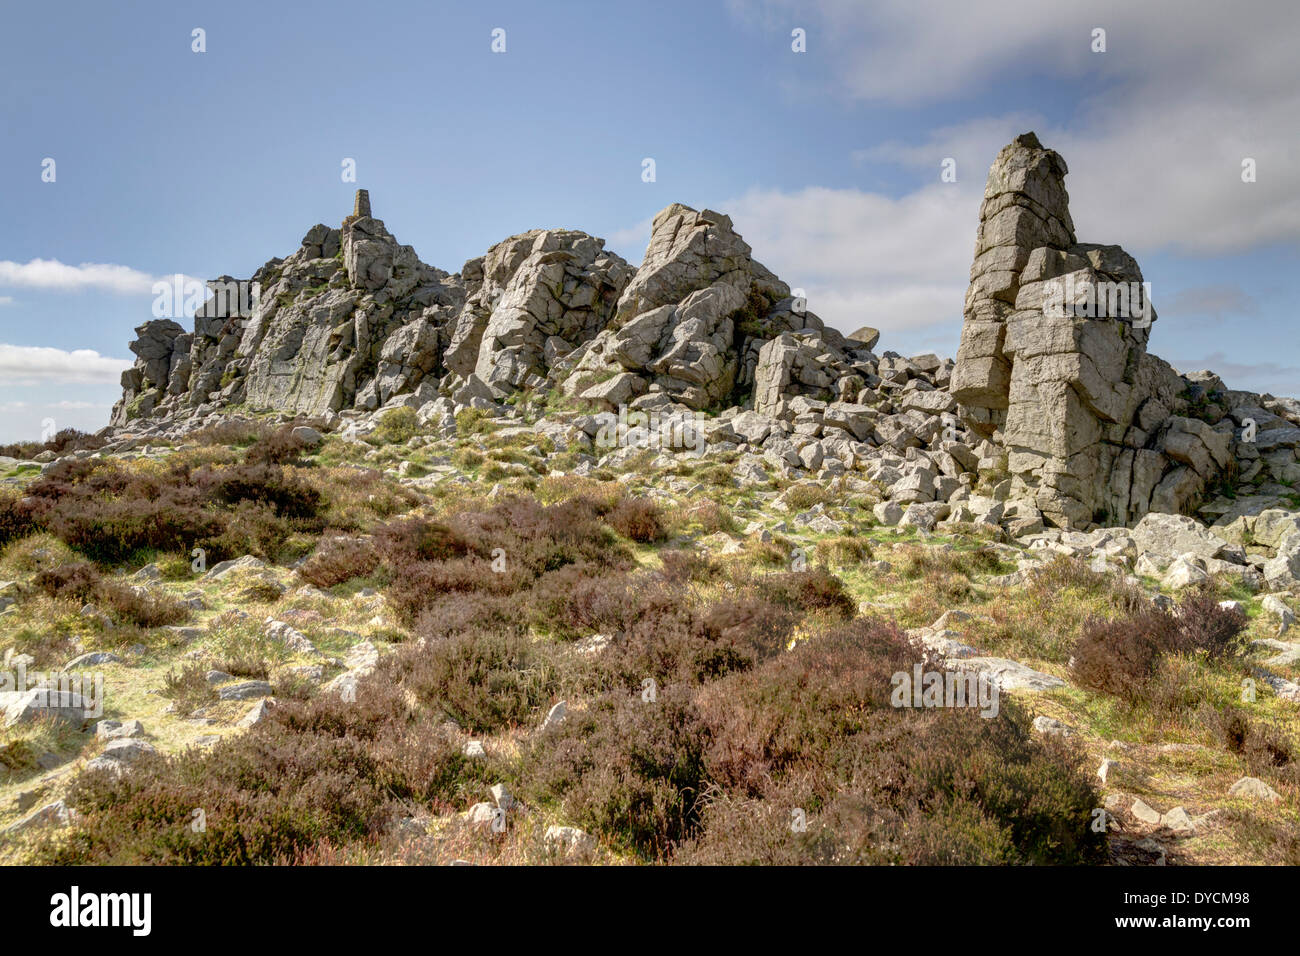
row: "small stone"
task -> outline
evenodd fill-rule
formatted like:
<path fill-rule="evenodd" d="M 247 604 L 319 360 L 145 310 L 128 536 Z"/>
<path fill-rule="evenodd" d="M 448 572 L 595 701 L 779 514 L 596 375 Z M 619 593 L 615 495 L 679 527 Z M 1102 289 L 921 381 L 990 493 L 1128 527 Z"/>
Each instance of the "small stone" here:
<path fill-rule="evenodd" d="M 1173 808 L 1162 816 L 1160 821 L 1163 826 L 1176 831 L 1189 831 L 1194 829 L 1191 819 L 1183 807 L 1179 806 Z"/>
<path fill-rule="evenodd" d="M 1073 736 L 1074 730 L 1062 722 L 1040 714 L 1034 720 L 1032 726 L 1034 730 L 1042 734 L 1066 737 Z"/>
<path fill-rule="evenodd" d="M 1157 841 L 1148 837 L 1134 844 L 1134 846 L 1145 851 L 1156 855 L 1158 857 L 1152 865 L 1163 866 L 1167 865 L 1167 856 L 1165 848 Z"/>
<path fill-rule="evenodd" d="M 275 705 L 275 698 L 269 697 L 257 701 L 245 716 L 239 720 L 237 727 L 245 728 L 252 727 L 268 717 L 270 711 Z"/>
<path fill-rule="evenodd" d="M 97 738 L 107 740 L 133 738 L 144 737 L 144 729 L 142 723 L 138 720 L 132 720 L 125 722 L 121 722 L 113 720 L 101 720 L 94 725 Z"/>
<path fill-rule="evenodd" d="M 565 719 L 567 712 L 567 701 L 560 701 L 551 708 L 539 729 L 543 731 L 557 727 Z"/>
<path fill-rule="evenodd" d="M 254 680 L 222 687 L 218 691 L 219 698 L 224 701 L 235 700 L 246 700 L 272 696 L 273 690 L 270 684 L 266 681 Z"/>
<path fill-rule="evenodd" d="M 905 513 L 903 507 L 894 501 L 880 503 L 874 506 L 873 513 L 878 523 L 884 526 L 897 526 Z"/>
<path fill-rule="evenodd" d="M 1271 615 L 1279 621 L 1278 637 L 1286 633 L 1294 622 L 1295 618 L 1294 614 L 1286 603 L 1277 595 L 1269 594 L 1261 599 L 1261 607 L 1264 612 Z"/>
<path fill-rule="evenodd" d="M 1248 776 L 1244 776 L 1234 783 L 1228 790 L 1229 795 L 1247 799 L 1265 800 L 1271 802 L 1277 802 L 1281 800 L 1281 795 L 1260 779 Z"/>
<path fill-rule="evenodd" d="M 38 688 L 22 691 L 0 691 L 0 711 L 4 711 L 0 725 L 7 726 L 30 723 L 40 720 L 52 718 L 57 719 L 79 729 L 89 717 L 87 702 L 78 694 L 72 692 Z"/>
<path fill-rule="evenodd" d="M 491 830 L 497 815 L 498 809 L 488 802 L 480 802 L 471 807 L 466 814 L 466 821 L 471 828 L 478 830 Z"/>
<path fill-rule="evenodd" d="M 497 783 L 490 787 L 489 791 L 496 806 L 503 811 L 509 811 L 515 804 L 515 800 L 504 784 Z"/>
<path fill-rule="evenodd" d="M 120 663 L 124 660 L 117 655 L 107 652 L 90 652 L 81 655 L 71 660 L 64 665 L 63 670 L 67 671 L 113 663 Z"/>
<path fill-rule="evenodd" d="M 1097 775 L 1102 785 L 1106 785 L 1110 770 L 1115 766 L 1115 762 L 1108 758 L 1103 758 L 1097 772 Z"/>
<path fill-rule="evenodd" d="M 320 432 L 315 429 L 308 426 L 297 426 L 291 430 L 290 435 L 305 446 L 311 448 L 316 447 L 323 443 L 324 439 Z"/>
<path fill-rule="evenodd" d="M 1130 809 L 1133 815 L 1142 822 L 1154 825 L 1160 824 L 1162 818 L 1161 814 L 1140 799 L 1135 799 Z"/>
<path fill-rule="evenodd" d="M 574 648 L 579 654 L 595 654 L 604 651 L 609 645 L 612 639 L 612 635 L 602 634 L 596 634 L 575 643 Z"/>
<path fill-rule="evenodd" d="M 156 749 L 150 744 L 142 740 L 134 739 L 113 739 L 106 745 L 100 755 L 87 762 L 86 767 L 87 771 L 100 770 L 107 770 L 116 774 L 125 773 L 130 766 L 146 755 L 156 753 Z"/>
<path fill-rule="evenodd" d="M 567 854 L 581 854 L 589 852 L 595 848 L 596 841 L 589 833 L 574 827 L 553 825 L 548 827 L 544 834 L 544 841 L 547 846 Z"/>
<path fill-rule="evenodd" d="M 465 744 L 463 752 L 466 757 L 472 759 L 484 758 L 486 754 L 483 744 L 480 740 L 470 740 Z"/>

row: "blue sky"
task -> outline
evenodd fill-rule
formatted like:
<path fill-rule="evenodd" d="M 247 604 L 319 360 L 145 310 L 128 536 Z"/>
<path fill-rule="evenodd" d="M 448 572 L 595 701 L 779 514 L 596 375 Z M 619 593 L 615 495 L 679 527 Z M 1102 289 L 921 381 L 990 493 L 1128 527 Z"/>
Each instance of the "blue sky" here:
<path fill-rule="evenodd" d="M 51 2 L 7 5 L 0 43 L 0 181 L 0 442 L 38 436 L 43 419 L 90 430 L 105 425 L 134 326 L 151 318 L 151 281 L 161 275 L 248 276 L 268 258 L 290 254 L 313 223 L 342 221 L 357 185 L 370 189 L 375 215 L 427 262 L 452 271 L 509 234 L 547 225 L 585 229 L 639 264 L 653 213 L 674 200 L 729 213 L 762 262 L 808 294 L 811 309 L 846 332 L 866 323 L 883 329 L 881 350 L 955 352 L 983 182 L 998 147 L 1027 128 L 1064 155 L 1079 240 L 1121 244 L 1141 262 L 1159 314 L 1150 347 L 1183 370 L 1212 367 L 1232 386 L 1300 395 L 1300 339 L 1294 328 L 1300 234 L 1300 70 L 1292 48 L 1300 19 L 1291 3 L 1246 2 L 1200 15 L 1183 2 L 1093 3 L 1085 11 L 1036 2 L 885 2 L 441 3 Z M 957 183 L 939 182 L 942 160 L 956 159 Z M 1241 182 L 1242 158 L 1256 159 L 1257 182 Z M 341 181 L 343 159 L 356 159 L 357 184 Z M 506 52 L 492 53 L 492 29 L 505 29 Z M 191 51 L 193 29 L 206 30 L 206 53 Z M 641 181 L 643 158 L 656 160 L 656 182 Z M 793 29 L 805 30 L 807 53 L 791 50 Z M 1106 29 L 1106 52 L 1092 52 L 1094 28 Z M 55 160 L 55 182 L 42 182 L 44 159 Z"/>

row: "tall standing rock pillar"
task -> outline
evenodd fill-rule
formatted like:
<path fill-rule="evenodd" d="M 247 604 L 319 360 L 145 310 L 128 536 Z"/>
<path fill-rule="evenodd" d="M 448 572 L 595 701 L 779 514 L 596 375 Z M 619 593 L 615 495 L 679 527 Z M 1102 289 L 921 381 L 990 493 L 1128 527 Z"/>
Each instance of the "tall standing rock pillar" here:
<path fill-rule="evenodd" d="M 1066 528 L 1132 522 L 1148 511 L 1180 511 L 1195 503 L 1207 484 L 1227 465 L 1229 438 L 1186 416 L 1185 382 L 1169 365 L 1145 352 L 1154 314 L 1138 264 L 1119 247 L 1077 243 L 1064 184 L 1065 161 L 1028 132 L 1003 148 L 991 168 L 982 205 L 961 340 L 950 387 L 968 427 L 1006 448 L 1012 498 L 1032 503 L 1049 522 Z"/>

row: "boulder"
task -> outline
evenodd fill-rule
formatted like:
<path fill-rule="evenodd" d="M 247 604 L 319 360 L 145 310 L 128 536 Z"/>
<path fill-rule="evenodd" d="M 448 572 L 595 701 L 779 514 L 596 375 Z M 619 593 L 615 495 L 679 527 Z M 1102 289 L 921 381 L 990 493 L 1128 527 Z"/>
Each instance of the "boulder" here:
<path fill-rule="evenodd" d="M 1263 573 L 1269 589 L 1276 591 L 1289 589 L 1300 583 L 1300 533 L 1292 533 L 1279 544 L 1276 555 L 1264 564 Z"/>
<path fill-rule="evenodd" d="M 114 774 L 121 774 L 128 771 L 130 767 L 144 757 L 157 752 L 151 744 L 139 739 L 121 738 L 110 740 L 99 755 L 87 762 L 86 767 L 87 771 L 105 770 Z"/>
<path fill-rule="evenodd" d="M 3 716 L 2 725 L 6 727 L 22 724 L 27 724 L 42 718 L 53 718 L 79 729 L 90 716 L 90 703 L 77 693 L 44 688 L 35 688 L 24 691 L 10 691 L 0 692 L 0 712 Z"/>
<path fill-rule="evenodd" d="M 1148 513 L 1132 529 L 1132 541 L 1139 552 L 1149 552 L 1167 559 L 1186 554 L 1190 554 L 1204 559 L 1219 558 L 1229 550 L 1230 544 L 1190 517 L 1159 513 Z"/>
<path fill-rule="evenodd" d="M 582 855 L 590 852 L 595 849 L 596 843 L 594 837 L 580 829 L 566 826 L 550 825 L 544 833 L 544 844 L 566 855 Z"/>
<path fill-rule="evenodd" d="M 1253 777 L 1246 776 L 1237 780 L 1228 790 L 1229 795 L 1243 799 L 1258 800 L 1269 802 L 1277 802 L 1281 800 L 1281 796 L 1263 781 Z"/>
<path fill-rule="evenodd" d="M 273 689 L 268 682 L 260 680 L 252 680 L 223 686 L 218 689 L 218 696 L 221 701 L 237 700 L 241 701 L 273 696 Z"/>

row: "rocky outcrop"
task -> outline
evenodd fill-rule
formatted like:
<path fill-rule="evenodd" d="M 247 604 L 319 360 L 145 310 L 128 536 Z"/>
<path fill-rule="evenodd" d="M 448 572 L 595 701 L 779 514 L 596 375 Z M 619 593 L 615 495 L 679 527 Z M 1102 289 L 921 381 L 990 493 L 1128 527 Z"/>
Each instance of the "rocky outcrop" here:
<path fill-rule="evenodd" d="M 880 332 L 865 326 L 847 337 L 825 326 L 783 282 L 759 263 L 725 214 L 673 204 L 656 215 L 643 263 L 635 269 L 592 235 L 569 229 L 534 230 L 502 240 L 453 275 L 425 264 L 372 216 L 367 195 L 338 229 L 317 224 L 288 259 L 272 259 L 251 278 L 260 295 L 231 299 L 235 279 L 217 279 L 191 333 L 165 317 L 140 325 L 114 418 L 119 447 L 137 447 L 152 435 L 172 437 L 226 414 L 265 411 L 319 417 L 318 426 L 354 440 L 374 429 L 387 408 L 410 406 L 423 427 L 444 437 L 456 433 L 455 414 L 468 406 L 534 429 L 559 449 L 579 455 L 578 473 L 618 464 L 642 449 L 596 447 L 611 411 L 692 424 L 674 447 L 739 455 L 732 467 L 742 485 L 805 477 L 843 480 L 846 493 L 869 495 L 877 521 L 929 530 L 947 524 L 973 524 L 1068 549 L 1076 528 L 1138 524 L 1145 514 L 1195 514 L 1233 549 L 1227 558 L 1174 544 L 1127 549 L 1127 560 L 1158 553 L 1148 562 L 1159 574 L 1231 573 L 1283 581 L 1299 573 L 1294 484 L 1300 480 L 1300 401 L 1230 390 L 1211 372 L 1180 374 L 1146 350 L 1154 313 L 1138 264 L 1120 248 L 1077 242 L 1064 185 L 1066 163 L 1030 133 L 1003 148 L 989 173 L 957 360 L 874 352 Z M 793 520 L 827 528 L 835 522 L 811 509 Z"/>
<path fill-rule="evenodd" d="M 544 384 L 551 367 L 578 347 L 592 340 L 609 324 L 620 296 L 636 271 L 619 256 L 605 251 L 603 240 L 572 230 L 535 230 L 497 243 L 472 270 L 482 276 L 457 324 L 458 342 L 466 346 L 449 357 L 449 367 L 467 378 L 472 375 L 486 384 L 496 398 L 522 387 L 536 388 Z"/>
<path fill-rule="evenodd" d="M 315 225 L 291 257 L 269 261 L 252 280 L 260 289 L 249 309 L 229 316 L 215 297 L 199 312 L 193 335 L 171 320 L 149 322 L 137 329 L 136 364 L 123 377 L 124 394 L 112 421 L 120 426 L 137 418 L 203 414 L 232 405 L 314 414 L 381 407 L 430 383 L 424 392 L 494 403 L 517 391 L 563 384 L 566 392 L 604 406 L 655 391 L 696 409 L 719 404 L 752 381 L 762 343 L 784 331 L 811 330 L 843 343 L 812 314 L 798 311 L 787 286 L 755 260 L 727 217 L 674 204 L 657 216 L 651 242 L 640 270 L 604 248 L 603 240 L 572 230 L 535 230 L 502 241 L 452 275 L 427 265 L 369 215 L 369 197 L 359 194 L 355 213 L 338 229 Z"/>
<path fill-rule="evenodd" d="M 285 409 L 314 415 L 348 407 L 375 408 L 397 391 L 417 386 L 426 374 L 437 372 L 439 351 L 437 331 L 448 322 L 463 300 L 460 283 L 443 271 L 422 263 L 410 246 L 400 245 L 380 220 L 365 216 L 350 216 L 337 231 L 319 225 L 309 232 L 300 249 L 282 263 L 247 325 L 239 345 L 235 369 L 246 368 L 242 400 L 253 409 Z M 389 345 L 389 337 L 400 332 L 397 342 Z M 337 253 L 326 256 L 337 244 Z"/>
<path fill-rule="evenodd" d="M 694 410 L 723 406 L 736 392 L 751 390 L 762 343 L 782 333 L 799 330 L 824 331 L 822 323 L 813 314 L 798 310 L 789 287 L 751 257 L 751 249 L 736 232 L 729 217 L 709 210 L 699 212 L 676 203 L 656 215 L 644 261 L 619 298 L 612 323 L 576 357 L 563 385 L 566 394 L 613 406 L 646 393 L 659 393 Z"/>
<path fill-rule="evenodd" d="M 285 259 L 272 259 L 247 282 L 224 277 L 209 284 L 214 293 L 195 315 L 195 332 L 188 334 L 172 320 L 155 320 L 139 327 L 132 348 L 139 358 L 123 377 L 124 395 L 113 411 L 113 424 L 122 426 L 141 416 L 201 415 L 234 405 L 317 414 L 354 406 L 374 408 L 396 392 L 417 386 L 425 375 L 436 372 L 441 351 L 435 331 L 447 323 L 464 300 L 459 281 L 420 261 L 411 247 L 399 245 L 380 220 L 354 214 L 338 230 L 319 223 L 307 232 L 297 252 Z M 390 344 L 389 337 L 401 330 L 401 336 Z M 357 208 L 369 208 L 359 198 Z"/>
<path fill-rule="evenodd" d="M 1155 314 L 1137 263 L 1119 247 L 1077 243 L 1064 184 L 1066 162 L 1030 134 L 1021 135 L 999 153 L 987 180 L 965 308 L 965 324 L 950 387 L 968 427 L 1007 449 L 1012 498 L 1030 501 L 1054 524 L 1069 527 L 1132 522 L 1148 511 L 1179 512 L 1197 503 L 1207 487 L 1231 470 L 1233 428 L 1192 416 L 1190 396 L 1195 386 L 1145 349 Z"/>

